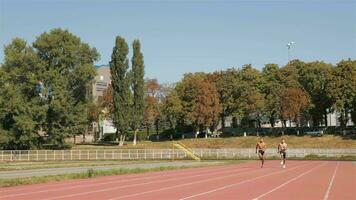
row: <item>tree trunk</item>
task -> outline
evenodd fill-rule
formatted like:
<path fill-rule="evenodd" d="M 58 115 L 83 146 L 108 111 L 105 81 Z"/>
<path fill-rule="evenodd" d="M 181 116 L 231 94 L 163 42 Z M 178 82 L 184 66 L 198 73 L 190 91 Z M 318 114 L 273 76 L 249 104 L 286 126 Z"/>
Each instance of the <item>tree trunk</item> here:
<path fill-rule="evenodd" d="M 76 134 L 75 136 L 74 134 L 73 139 L 74 144 L 76 144 Z"/>
<path fill-rule="evenodd" d="M 346 127 L 347 121 L 347 116 L 345 115 L 346 111 L 344 110 L 340 112 L 340 119 L 339 117 L 341 127 L 344 129 Z"/>
<path fill-rule="evenodd" d="M 286 120 L 282 120 L 282 127 L 287 127 L 286 122 Z"/>
<path fill-rule="evenodd" d="M 136 146 L 137 140 L 137 134 L 138 130 L 137 128 L 134 132 L 133 146 Z"/>
<path fill-rule="evenodd" d="M 115 135 L 116 141 L 118 141 L 119 137 L 119 131 L 117 129 L 115 133 L 116 137 Z M 121 134 L 120 136 L 120 142 L 121 140 Z"/>
<path fill-rule="evenodd" d="M 222 133 L 224 131 L 225 127 L 225 115 L 223 114 L 221 114 L 221 127 Z"/>
<path fill-rule="evenodd" d="M 146 125 L 146 132 L 147 138 L 149 141 L 150 133 L 150 129 L 148 125 Z"/>
<path fill-rule="evenodd" d="M 269 120 L 272 128 L 275 127 L 275 118 L 274 117 L 270 117 L 270 119 Z"/>
<path fill-rule="evenodd" d="M 122 132 L 120 135 L 120 137 L 119 146 L 123 146 L 124 144 L 125 136 Z"/>
<path fill-rule="evenodd" d="M 324 116 L 323 114 L 324 118 L 325 127 L 328 127 L 328 122 L 327 118 L 328 112 L 327 114 L 327 109 L 324 109 Z"/>

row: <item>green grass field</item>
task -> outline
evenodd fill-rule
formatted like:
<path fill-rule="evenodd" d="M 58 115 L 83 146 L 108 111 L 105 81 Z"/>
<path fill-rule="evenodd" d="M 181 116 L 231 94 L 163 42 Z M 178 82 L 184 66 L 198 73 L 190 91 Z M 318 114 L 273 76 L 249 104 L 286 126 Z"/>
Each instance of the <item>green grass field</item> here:
<path fill-rule="evenodd" d="M 325 135 L 321 137 L 301 136 L 283 136 L 290 148 L 356 148 L 356 139 L 347 139 L 340 136 L 329 135 Z M 182 143 L 191 148 L 254 148 L 259 138 L 255 136 L 249 136 L 247 137 L 240 137 L 218 138 L 208 138 L 190 139 L 180 140 Z M 147 141 L 138 141 L 138 145 L 133 146 L 131 141 L 127 141 L 123 147 L 119 147 L 116 145 L 76 145 L 72 148 L 77 149 L 104 148 L 110 149 L 114 148 L 172 148 L 172 141 L 155 142 Z M 277 147 L 277 146 L 281 139 L 281 137 L 264 137 L 265 141 L 270 148 Z"/>
<path fill-rule="evenodd" d="M 7 162 L 0 162 L 0 171 L 24 170 L 31 169 L 57 168 L 70 167 L 82 167 L 101 166 L 122 165 L 126 165 L 144 163 L 161 162 L 165 162 L 163 161 L 146 161 L 142 160 L 138 161 L 125 161 L 119 160 L 107 161 L 101 160 L 95 161 L 80 161 L 76 160 L 78 161 L 41 161 L 29 162 L 25 161 L 19 162 L 15 162 L 11 161 Z"/>

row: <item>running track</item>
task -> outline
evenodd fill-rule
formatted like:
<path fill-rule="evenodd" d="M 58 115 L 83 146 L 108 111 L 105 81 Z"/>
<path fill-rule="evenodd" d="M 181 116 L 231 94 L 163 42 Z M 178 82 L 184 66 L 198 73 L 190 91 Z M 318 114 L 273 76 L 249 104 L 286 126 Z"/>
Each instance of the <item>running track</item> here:
<path fill-rule="evenodd" d="M 259 162 L 230 165 L 177 170 L 173 171 L 153 172 L 141 174 L 102 177 L 90 179 L 65 181 L 61 182 L 4 188 L 0 188 L 0 200 L 78 200 L 113 200 L 126 199 L 135 200 L 139 199 L 152 200 L 189 200 L 205 199 L 218 200 L 237 200 L 241 199 L 256 200 L 294 200 L 298 199 L 305 200 L 349 200 L 356 199 L 356 165 L 351 162 L 317 161 L 288 161 L 286 169 L 282 169 L 278 161 L 267 161 L 264 168 L 259 168 Z"/>

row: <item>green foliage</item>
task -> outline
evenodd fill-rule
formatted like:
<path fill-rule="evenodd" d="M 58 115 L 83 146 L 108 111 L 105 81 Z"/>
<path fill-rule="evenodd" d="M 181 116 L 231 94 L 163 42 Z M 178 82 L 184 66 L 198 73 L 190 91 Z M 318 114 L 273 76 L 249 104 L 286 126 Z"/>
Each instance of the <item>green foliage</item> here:
<path fill-rule="evenodd" d="M 327 111 L 331 108 L 332 103 L 330 98 L 328 97 L 327 92 L 328 77 L 329 77 L 332 70 L 332 65 L 322 62 L 316 61 L 314 62 L 306 63 L 305 67 L 301 68 L 299 71 L 299 82 L 308 93 L 311 99 L 312 107 L 310 111 L 314 125 L 317 126 L 323 122 L 326 122 Z"/>
<path fill-rule="evenodd" d="M 210 75 L 209 80 L 210 80 L 215 83 L 218 92 L 219 98 L 222 108 L 221 116 L 222 125 L 222 129 L 224 129 L 225 123 L 224 123 L 227 116 L 236 114 L 238 112 L 237 109 L 238 101 L 237 103 L 238 94 L 235 89 L 239 86 L 238 72 L 239 73 L 236 69 L 232 68 L 231 68 L 224 71 L 214 72 L 214 73 Z"/>
<path fill-rule="evenodd" d="M 132 68 L 132 87 L 134 100 L 133 101 L 133 128 L 134 130 L 138 128 L 140 126 L 142 119 L 144 108 L 144 63 L 143 54 L 141 53 L 141 49 L 139 40 L 135 40 L 133 43 L 133 47 Z"/>
<path fill-rule="evenodd" d="M 348 113 L 353 110 L 354 113 L 355 107 L 354 108 L 355 103 L 356 93 L 356 60 L 352 60 L 344 60 L 338 63 L 332 72 L 330 77 L 328 80 L 328 90 L 327 95 L 331 100 L 333 104 L 333 108 L 341 113 L 340 119 L 342 126 L 346 126 L 346 123 L 348 119 Z"/>
<path fill-rule="evenodd" d="M 265 103 L 264 112 L 266 116 L 267 116 L 272 127 L 274 127 L 274 125 L 276 121 L 281 115 L 281 93 L 283 86 L 278 80 L 280 69 L 278 65 L 276 64 L 266 64 L 262 71 L 263 81 L 264 82 L 263 86 L 262 91 L 265 96 Z"/>
<path fill-rule="evenodd" d="M 40 147 L 43 142 L 41 135 L 45 134 L 49 136 L 50 142 L 55 144 L 60 147 L 64 145 L 64 138 L 74 134 L 82 134 L 87 124 L 87 114 L 86 109 L 89 97 L 88 89 L 96 73 L 93 62 L 99 58 L 97 51 L 85 43 L 81 42 L 80 38 L 70 33 L 66 30 L 58 29 L 54 29 L 49 32 L 41 34 L 31 46 L 27 46 L 26 42 L 20 39 L 14 39 L 10 44 L 5 47 L 5 62 L 1 68 L 0 79 L 3 84 L 0 85 L 0 123 L 2 127 L 12 138 L 2 147 L 9 149 L 28 149 Z M 44 88 L 39 91 L 37 88 L 42 83 Z"/>
<path fill-rule="evenodd" d="M 144 95 L 144 63 L 143 54 L 141 53 L 141 49 L 139 40 L 134 40 L 133 45 L 132 69 L 131 73 L 132 77 L 131 83 L 133 92 L 133 96 L 132 115 L 132 128 L 135 132 L 134 142 L 136 142 L 136 132 L 140 126 L 143 120 L 143 115 L 145 103 Z"/>
<path fill-rule="evenodd" d="M 112 53 L 110 64 L 111 73 L 113 90 L 113 98 L 114 108 L 113 119 L 114 123 L 121 135 L 123 137 L 127 134 L 132 119 L 131 114 L 132 96 L 130 88 L 130 76 L 128 71 L 129 67 L 129 62 L 127 57 L 129 49 L 127 44 L 124 38 L 117 36 L 115 46 Z M 124 142 L 122 137 L 120 142 Z"/>

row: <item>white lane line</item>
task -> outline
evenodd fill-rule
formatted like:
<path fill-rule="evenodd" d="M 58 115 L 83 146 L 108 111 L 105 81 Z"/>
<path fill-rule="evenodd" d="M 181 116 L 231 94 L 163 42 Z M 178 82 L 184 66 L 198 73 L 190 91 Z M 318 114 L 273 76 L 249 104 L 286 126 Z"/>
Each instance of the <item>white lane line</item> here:
<path fill-rule="evenodd" d="M 240 182 L 239 182 L 232 184 L 228 185 L 205 192 L 196 194 L 191 196 L 185 197 L 178 200 L 184 200 L 189 199 L 200 196 L 204 195 L 218 191 L 222 190 L 239 185 L 250 182 L 252 182 L 259 179 L 273 175 L 282 173 L 290 171 L 296 168 L 300 167 L 301 166 L 297 166 L 293 168 L 289 168 L 288 170 L 283 170 L 278 172 L 272 173 L 265 175 L 257 177 Z M 304 166 L 303 164 L 302 166 Z"/>
<path fill-rule="evenodd" d="M 233 177 L 237 175 L 238 176 L 244 173 L 244 172 L 233 175 L 229 175 L 215 178 L 207 179 L 199 181 L 197 181 L 189 183 L 183 184 L 167 187 L 162 188 L 153 190 L 151 190 L 139 193 L 128 195 L 123 196 L 115 198 L 108 199 L 111 200 L 115 200 L 132 197 L 141 195 L 166 190 L 184 186 L 191 185 L 199 183 L 211 181 L 225 178 L 229 177 Z M 256 179 L 261 178 L 266 176 L 268 175 L 264 175 L 256 178 Z M 288 170 L 291 170 L 295 168 L 299 167 L 301 166 L 297 166 L 295 167 Z M 246 181 L 243 181 L 241 182 L 238 183 L 241 184 L 245 182 Z M 258 171 L 260 170 L 253 170 L 253 172 Z M 273 172 L 272 174 L 268 174 L 270 175 L 274 174 Z M 252 171 L 247 171 L 250 172 Z"/>
<path fill-rule="evenodd" d="M 49 200 L 60 199 L 70 197 L 79 196 L 96 193 L 110 191 L 118 189 L 133 187 L 138 186 L 151 184 L 158 183 L 173 181 L 177 180 L 181 180 L 198 177 L 214 174 L 222 174 L 234 172 L 239 171 L 245 172 L 249 169 L 240 169 L 239 167 L 239 169 L 226 172 L 227 171 L 221 172 L 221 171 L 213 173 L 207 173 L 190 176 L 186 177 L 184 176 L 180 178 L 173 178 L 162 180 L 157 181 L 153 181 L 142 183 L 128 185 L 116 187 L 107 188 L 105 189 L 93 190 L 86 192 L 70 194 L 68 195 L 58 196 L 50 198 L 45 198 L 41 200 Z M 232 175 L 227 175 L 230 176 Z"/>
<path fill-rule="evenodd" d="M 175 173 L 166 173 L 162 175 L 159 174 L 154 176 L 146 177 L 142 177 L 134 178 L 126 180 L 121 179 L 117 180 L 117 178 L 107 181 L 103 180 L 103 182 L 97 183 L 93 182 L 88 184 L 84 184 L 80 182 L 78 184 L 77 182 L 75 186 L 70 186 L 58 188 L 41 190 L 36 190 L 36 188 L 33 189 L 34 191 L 18 193 L 15 194 L 3 195 L 0 196 L 0 199 L 5 199 L 3 198 L 22 196 L 48 192 L 61 191 L 70 189 L 85 188 L 93 186 L 97 186 L 110 184 L 115 183 L 121 183 L 139 180 L 142 180 L 151 179 L 155 177 L 163 177 L 161 176 L 168 177 L 182 175 L 201 173 L 202 172 L 197 171 L 187 171 L 189 172 Z M 205 170 L 203 171 L 205 174 L 205 172 L 209 173 L 218 171 L 219 173 L 223 169 L 233 169 L 237 166 L 229 166 L 227 167 L 217 168 Z M 68 184 L 71 185 L 73 184 Z"/>
<path fill-rule="evenodd" d="M 324 200 L 327 200 L 329 196 L 329 194 L 331 190 L 335 177 L 336 174 L 339 166 L 339 162 L 337 162 L 337 165 L 332 176 L 331 180 L 330 180 L 328 188 L 324 197 Z"/>
<path fill-rule="evenodd" d="M 322 164 L 318 166 L 314 167 L 311 169 L 291 179 L 284 183 L 269 191 L 255 198 L 252 199 L 254 200 L 258 200 L 263 197 L 279 189 L 296 180 L 308 174 L 316 169 L 321 167 L 322 166 L 326 165 L 326 163 L 325 163 L 323 164 Z"/>

